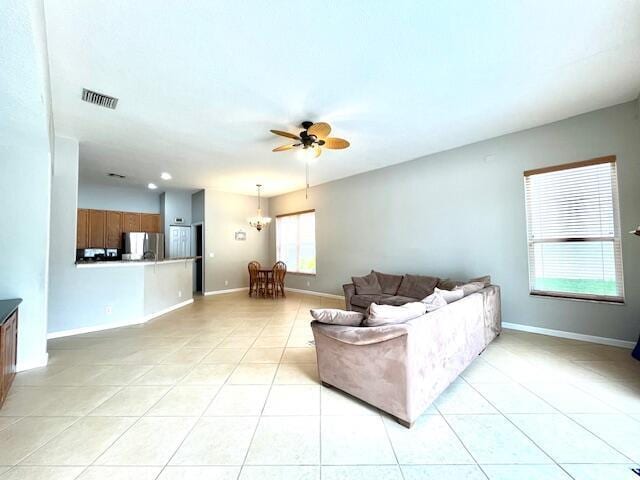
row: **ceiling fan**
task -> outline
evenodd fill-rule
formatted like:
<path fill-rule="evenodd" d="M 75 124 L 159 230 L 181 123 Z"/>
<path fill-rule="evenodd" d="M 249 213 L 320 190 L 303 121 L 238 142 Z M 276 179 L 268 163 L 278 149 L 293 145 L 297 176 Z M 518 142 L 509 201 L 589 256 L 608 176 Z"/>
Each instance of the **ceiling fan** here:
<path fill-rule="evenodd" d="M 273 152 L 285 151 L 296 148 L 309 149 L 313 149 L 316 157 L 320 156 L 323 148 L 332 149 L 344 149 L 350 146 L 350 143 L 346 140 L 334 137 L 327 137 L 331 132 L 331 126 L 327 123 L 322 122 L 316 123 L 305 121 L 300 124 L 304 130 L 298 135 L 279 130 L 269 130 L 274 134 L 296 140 L 296 142 L 279 146 L 273 149 Z"/>

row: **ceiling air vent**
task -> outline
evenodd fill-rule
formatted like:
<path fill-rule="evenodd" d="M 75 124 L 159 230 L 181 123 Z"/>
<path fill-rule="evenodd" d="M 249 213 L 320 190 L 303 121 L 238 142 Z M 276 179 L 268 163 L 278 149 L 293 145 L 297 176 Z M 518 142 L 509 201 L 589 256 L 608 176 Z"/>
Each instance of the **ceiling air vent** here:
<path fill-rule="evenodd" d="M 109 96 L 93 91 L 83 88 L 82 96 L 82 100 L 100 106 L 112 109 L 116 108 L 118 102 L 117 98 Z"/>
<path fill-rule="evenodd" d="M 125 176 L 120 174 L 114 173 L 112 173 L 114 172 L 106 174 L 110 177 L 114 177 L 115 178 L 122 179 L 126 178 Z"/>

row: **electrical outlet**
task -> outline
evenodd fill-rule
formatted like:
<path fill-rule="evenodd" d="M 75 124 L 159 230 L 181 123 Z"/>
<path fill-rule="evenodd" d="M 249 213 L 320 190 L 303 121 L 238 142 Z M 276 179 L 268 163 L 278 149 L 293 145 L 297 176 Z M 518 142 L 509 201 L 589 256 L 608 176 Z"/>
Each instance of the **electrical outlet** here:
<path fill-rule="evenodd" d="M 224 283 L 225 286 L 228 286 L 228 282 L 229 284 L 228 280 L 225 280 Z"/>
<path fill-rule="evenodd" d="M 178 292 L 178 297 L 181 298 L 182 296 L 182 292 L 180 289 Z"/>
<path fill-rule="evenodd" d="M 112 306 L 106 306 L 105 309 L 105 314 L 110 315 L 112 314 Z"/>
<path fill-rule="evenodd" d="M 308 281 L 306 283 L 308 288 L 309 286 L 310 288 L 310 281 Z"/>

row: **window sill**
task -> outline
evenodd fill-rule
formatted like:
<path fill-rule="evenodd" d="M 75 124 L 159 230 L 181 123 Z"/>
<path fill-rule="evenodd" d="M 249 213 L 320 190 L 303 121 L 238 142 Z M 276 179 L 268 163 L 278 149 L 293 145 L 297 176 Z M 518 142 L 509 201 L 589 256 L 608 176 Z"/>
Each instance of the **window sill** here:
<path fill-rule="evenodd" d="M 555 299 L 564 300 L 584 302 L 595 303 L 599 303 L 615 305 L 625 305 L 624 299 L 618 300 L 614 299 L 594 298 L 571 296 L 569 294 L 565 294 L 548 292 L 529 292 L 529 297 L 551 298 Z"/>
<path fill-rule="evenodd" d="M 316 273 L 309 273 L 292 271 L 288 271 L 285 273 L 292 275 L 297 275 L 304 276 L 315 277 L 316 275 Z"/>

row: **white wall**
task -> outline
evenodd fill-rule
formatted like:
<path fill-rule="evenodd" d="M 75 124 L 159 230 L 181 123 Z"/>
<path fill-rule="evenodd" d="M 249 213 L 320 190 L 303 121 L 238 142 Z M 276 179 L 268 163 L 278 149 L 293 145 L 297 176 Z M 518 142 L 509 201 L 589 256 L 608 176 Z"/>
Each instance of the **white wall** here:
<path fill-rule="evenodd" d="M 313 277 L 287 274 L 286 284 L 291 287 L 338 294 L 342 293 L 341 284 L 350 282 L 351 275 L 364 275 L 372 269 L 393 273 L 418 273 L 462 279 L 491 273 L 494 282 L 502 287 L 503 321 L 577 333 L 635 341 L 640 331 L 640 240 L 626 233 L 622 236 L 626 298 L 625 306 L 529 296 L 528 269 L 523 177 L 524 170 L 613 154 L 617 156 L 620 194 L 622 232 L 628 232 L 640 222 L 640 131 L 637 102 L 632 102 L 579 116 L 541 127 L 496 138 L 382 169 L 313 187 L 307 201 L 302 191 L 271 198 L 269 204 L 271 215 L 316 208 L 317 275 Z M 270 254 L 275 257 L 275 231 L 272 227 Z"/>
<path fill-rule="evenodd" d="M 257 206 L 257 197 L 225 193 L 207 189 L 205 195 L 205 287 L 207 292 L 244 287 L 248 286 L 247 263 L 252 260 L 258 260 L 264 265 L 268 265 L 269 259 L 268 249 L 269 243 L 268 230 L 260 232 L 250 228 L 247 223 L 247 218 L 255 214 Z M 243 230 L 248 233 L 246 241 L 236 241 L 234 235 L 237 230 Z M 267 206 L 263 204 L 263 213 L 266 217 L 269 213 Z M 209 256 L 213 253 L 214 257 Z"/>
<path fill-rule="evenodd" d="M 23 298 L 20 308 L 18 334 L 18 369 L 25 369 L 46 364 L 47 359 L 46 348 L 49 231 L 49 200 L 52 163 L 52 127 L 46 41 L 42 0 L 7 0 L 0 3 L 0 209 L 4 225 L 0 238 L 0 298 Z"/>
<path fill-rule="evenodd" d="M 160 213 L 160 194 L 141 187 L 112 186 L 106 185 L 88 183 L 80 180 L 78 190 L 78 208 L 135 212 L 150 213 Z"/>

